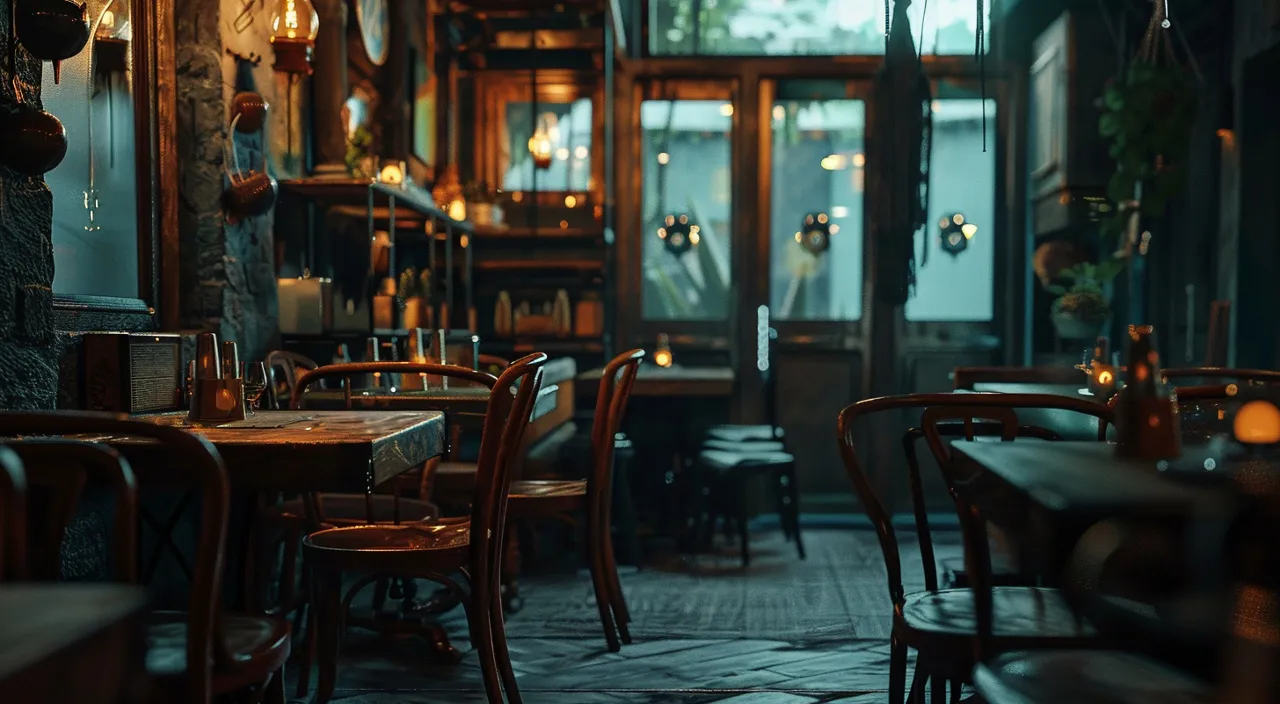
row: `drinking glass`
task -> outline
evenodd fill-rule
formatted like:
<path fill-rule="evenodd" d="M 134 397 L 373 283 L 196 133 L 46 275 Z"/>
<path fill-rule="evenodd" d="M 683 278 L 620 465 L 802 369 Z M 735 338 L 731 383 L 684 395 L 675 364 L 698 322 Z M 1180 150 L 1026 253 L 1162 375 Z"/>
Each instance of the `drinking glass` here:
<path fill-rule="evenodd" d="M 263 362 L 245 362 L 242 366 L 242 376 L 245 396 L 251 415 L 255 408 L 259 407 L 260 400 L 268 385 L 268 379 L 266 367 Z"/>

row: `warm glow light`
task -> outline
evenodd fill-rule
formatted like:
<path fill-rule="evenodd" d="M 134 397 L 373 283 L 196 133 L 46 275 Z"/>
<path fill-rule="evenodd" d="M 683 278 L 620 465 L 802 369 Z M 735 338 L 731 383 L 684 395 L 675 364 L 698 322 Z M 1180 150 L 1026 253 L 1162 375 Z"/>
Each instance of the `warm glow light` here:
<path fill-rule="evenodd" d="M 272 41 L 279 39 L 313 42 L 317 36 L 319 23 L 318 15 L 309 0 L 279 0 L 272 16 Z"/>
<path fill-rule="evenodd" d="M 952 221 L 957 225 L 963 225 L 965 221 L 963 214 L 957 213 L 952 216 Z"/>
<path fill-rule="evenodd" d="M 455 199 L 449 203 L 447 213 L 450 218 L 457 221 L 465 221 L 466 217 L 466 204 L 464 200 L 460 199 Z"/>
<path fill-rule="evenodd" d="M 522 202 L 524 198 L 523 192 L 517 191 L 511 193 L 511 200 L 517 203 Z"/>
<path fill-rule="evenodd" d="M 555 153 L 556 159 L 563 161 L 568 160 L 570 155 L 570 150 L 566 147 L 559 147 Z"/>
<path fill-rule="evenodd" d="M 100 28 L 108 30 L 114 29 L 115 25 L 115 13 L 109 10 L 103 11 L 103 13 L 100 23 Z"/>
<path fill-rule="evenodd" d="M 379 180 L 383 183 L 391 185 L 402 185 L 404 178 L 403 168 L 397 163 L 390 163 L 383 167 L 379 176 Z"/>
<path fill-rule="evenodd" d="M 832 217 L 837 218 L 843 218 L 848 216 L 848 208 L 844 206 L 833 206 L 831 209 L 831 213 Z"/>
<path fill-rule="evenodd" d="M 536 167 L 542 169 L 548 168 L 551 164 L 553 149 L 553 143 L 545 125 L 540 121 L 534 134 L 528 141 L 528 148 Z"/>
<path fill-rule="evenodd" d="M 978 229 L 977 226 L 971 223 L 965 223 L 961 229 L 963 234 L 966 239 L 971 239 L 976 233 Z"/>
<path fill-rule="evenodd" d="M 1280 410 L 1273 404 L 1264 400 L 1255 400 L 1244 404 L 1236 413 L 1233 425 L 1234 434 L 1237 440 L 1246 444 L 1262 445 L 1280 443 Z"/>
<path fill-rule="evenodd" d="M 657 160 L 659 164 L 664 165 L 668 164 L 670 160 L 670 156 L 667 152 L 662 152 L 657 155 Z"/>
<path fill-rule="evenodd" d="M 585 159 L 589 156 L 589 151 L 587 147 L 582 145 L 575 148 L 574 153 L 575 158 L 580 159 Z"/>
<path fill-rule="evenodd" d="M 577 203 L 577 198 L 573 195 L 567 195 L 564 200 L 564 203 L 567 208 L 572 208 L 576 207 Z"/>
<path fill-rule="evenodd" d="M 852 161 L 853 165 L 860 168 L 865 166 L 866 158 L 864 154 L 860 153 L 856 153 L 853 157 Z"/>
<path fill-rule="evenodd" d="M 1110 385 L 1112 382 L 1114 377 L 1112 371 L 1104 370 L 1098 373 L 1096 378 L 1098 384 L 1103 386 Z"/>
<path fill-rule="evenodd" d="M 660 367 L 666 368 L 671 366 L 673 362 L 672 353 L 668 350 L 660 349 L 655 352 L 654 357 L 654 362 Z"/>
<path fill-rule="evenodd" d="M 772 111 L 772 116 L 774 120 L 779 121 L 783 121 L 786 116 L 786 111 L 784 107 L 780 105 L 775 105 Z"/>
<path fill-rule="evenodd" d="M 720 114 L 724 116 L 728 117 L 733 115 L 734 111 L 733 105 L 729 103 L 725 103 L 720 106 Z"/>
<path fill-rule="evenodd" d="M 849 159 L 846 155 L 840 154 L 832 154 L 823 158 L 820 163 L 821 167 L 826 170 L 842 170 L 847 168 L 849 164 Z"/>
<path fill-rule="evenodd" d="M 469 235 L 463 233 L 460 237 L 459 242 L 461 247 L 465 249 L 469 246 Z"/>

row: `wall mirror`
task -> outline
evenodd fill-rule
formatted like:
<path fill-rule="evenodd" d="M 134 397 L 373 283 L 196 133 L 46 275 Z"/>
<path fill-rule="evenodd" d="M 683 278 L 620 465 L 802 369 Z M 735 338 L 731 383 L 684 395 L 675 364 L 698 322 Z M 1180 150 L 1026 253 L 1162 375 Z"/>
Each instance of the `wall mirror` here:
<path fill-rule="evenodd" d="M 158 313 L 167 303 L 166 317 L 176 314 L 176 296 L 165 296 L 160 275 L 177 276 L 173 266 L 161 266 L 166 250 L 176 254 L 176 241 L 164 247 L 161 236 L 176 238 L 176 202 L 161 184 L 176 185 L 173 109 L 162 109 L 165 99 L 171 101 L 172 78 L 157 76 L 157 66 L 172 65 L 172 57 L 171 36 L 156 29 L 172 26 L 170 3 L 152 3 L 139 0 L 88 0 L 91 40 L 80 54 L 62 63 L 60 78 L 56 84 L 52 64 L 45 63 L 41 91 L 44 108 L 57 116 L 67 129 L 68 151 L 62 163 L 45 177 L 53 198 L 52 240 L 55 268 L 53 287 L 57 329 L 153 329 L 161 323 Z"/>

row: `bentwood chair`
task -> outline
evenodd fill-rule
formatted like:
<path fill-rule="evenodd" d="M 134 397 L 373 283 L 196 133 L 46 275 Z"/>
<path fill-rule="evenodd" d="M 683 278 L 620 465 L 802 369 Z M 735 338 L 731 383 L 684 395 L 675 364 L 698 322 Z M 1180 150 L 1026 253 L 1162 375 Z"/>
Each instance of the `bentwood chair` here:
<path fill-rule="evenodd" d="M 977 367 L 956 367 L 952 373 L 953 389 L 973 391 L 976 384 L 985 383 L 1061 385 L 1072 384 L 1084 384 L 1086 379 L 1082 371 L 1073 367 Z"/>
<path fill-rule="evenodd" d="M 586 522 L 584 529 L 589 569 L 608 648 L 615 653 L 620 649 L 619 636 L 622 643 L 631 644 L 628 623 L 630 619 L 617 570 L 613 546 L 611 514 L 615 442 L 623 420 L 639 365 L 645 354 L 644 350 L 636 349 L 618 355 L 607 364 L 601 377 L 591 435 L 591 469 L 587 480 L 522 480 L 513 482 L 510 491 L 510 514 L 512 519 L 565 518 L 585 514 Z"/>
<path fill-rule="evenodd" d="M 101 413 L 60 411 L 39 413 L 0 412 L 0 435 L 12 437 L 73 435 L 136 439 L 161 444 L 168 456 L 181 457 L 185 461 L 166 466 L 167 479 L 189 485 L 199 493 L 199 525 L 191 574 L 189 606 L 186 612 L 155 612 L 149 628 L 147 666 L 156 700 L 208 704 L 218 697 L 246 691 L 273 702 L 284 702 L 284 665 L 290 653 L 289 625 L 282 619 L 270 616 L 226 613 L 221 603 L 229 504 L 229 484 L 224 465 L 215 448 L 203 438 L 176 428 L 132 420 L 126 416 Z"/>
<path fill-rule="evenodd" d="M 908 395 L 867 399 L 845 408 L 838 417 L 839 450 L 854 488 L 876 530 L 885 562 L 893 611 L 889 693 L 892 704 L 904 701 L 908 648 L 918 651 L 917 666 L 911 689 L 912 700 L 920 699 L 926 682 L 932 678 L 935 701 L 943 697 L 950 681 L 952 701 L 958 701 L 961 681 L 968 680 L 973 666 L 973 642 L 976 632 L 973 592 L 969 589 L 939 589 L 931 546 L 926 549 L 927 524 L 918 529 L 927 589 L 907 595 L 903 586 L 901 558 L 891 514 L 880 500 L 857 450 L 855 422 L 874 414 L 923 410 L 921 428 L 949 486 L 953 483 L 949 454 L 940 428 L 959 421 L 965 425 L 965 440 L 976 440 L 978 421 L 996 421 L 1001 427 L 1001 441 L 1012 440 L 1018 436 L 1017 409 L 1071 410 L 1097 419 L 1100 441 L 1114 418 L 1107 406 L 1083 399 L 1039 394 L 910 394 Z M 1097 633 L 1078 622 L 1057 590 L 1033 587 L 1004 586 L 992 588 L 1000 627 L 995 636 L 1004 644 L 1026 649 L 1094 643 Z M 966 556 L 980 543 L 983 555 L 988 553 L 986 533 L 965 532 Z M 919 486 L 919 476 L 910 477 L 911 485 Z M 980 569 L 990 572 L 989 558 Z M 922 493 L 912 492 L 922 502 Z"/>
<path fill-rule="evenodd" d="M 336 683 L 337 658 L 343 613 L 342 578 L 344 572 L 426 579 L 442 584 L 457 596 L 466 611 L 473 645 L 478 654 L 489 702 L 506 702 L 521 702 L 506 643 L 500 583 L 510 484 L 540 385 L 547 356 L 537 352 L 514 362 L 494 381 L 485 417 L 478 463 L 477 486 L 470 517 L 429 522 L 370 525 L 326 529 L 311 534 L 302 541 L 305 558 L 311 569 L 318 619 L 316 631 L 319 679 L 315 700 L 321 704 L 331 701 Z M 436 365 L 422 373 L 458 376 L 459 368 Z M 477 382 L 488 375 L 461 369 L 476 376 Z M 461 582 L 450 575 L 462 574 Z"/>
<path fill-rule="evenodd" d="M 270 407 L 276 409 L 285 408 L 301 374 L 314 369 L 319 366 L 314 360 L 296 353 L 276 349 L 266 355 L 265 364 L 269 377 L 267 393 Z"/>
<path fill-rule="evenodd" d="M 21 460 L 11 449 L 0 444 L 0 582 L 25 578 L 26 563 L 26 486 L 25 475 Z"/>

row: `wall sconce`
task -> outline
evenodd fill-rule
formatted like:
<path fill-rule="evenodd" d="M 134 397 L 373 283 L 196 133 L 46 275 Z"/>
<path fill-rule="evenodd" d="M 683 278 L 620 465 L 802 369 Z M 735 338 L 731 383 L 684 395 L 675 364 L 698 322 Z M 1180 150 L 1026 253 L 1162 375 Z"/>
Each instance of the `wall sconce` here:
<path fill-rule="evenodd" d="M 662 240 L 666 250 L 677 257 L 683 256 L 700 242 L 700 229 L 698 225 L 692 223 L 688 215 L 684 214 L 676 215 L 669 215 L 664 218 L 663 225 L 658 228 L 657 235 Z"/>
<path fill-rule="evenodd" d="M 839 231 L 839 226 L 830 222 L 830 217 L 826 212 L 808 213 L 802 223 L 802 230 L 795 232 L 795 240 L 803 248 L 815 256 L 825 253 L 830 247 L 830 236 Z"/>
<path fill-rule="evenodd" d="M 954 257 L 967 249 L 969 240 L 977 233 L 977 227 L 974 223 L 966 222 L 964 214 L 956 213 L 945 217 L 940 222 L 939 240 L 941 249 Z"/>
<path fill-rule="evenodd" d="M 673 355 L 671 349 L 668 334 L 658 334 L 657 348 L 653 356 L 655 364 L 663 368 L 670 368 L 673 364 Z"/>
<path fill-rule="evenodd" d="M 462 186 L 458 177 L 456 167 L 450 164 L 444 170 L 434 187 L 432 194 L 436 204 L 452 219 L 459 222 L 467 220 L 466 202 Z"/>
<path fill-rule="evenodd" d="M 310 75 L 312 71 L 311 60 L 319 25 L 318 15 L 309 0 L 277 0 L 271 21 L 272 33 L 270 38 L 275 54 L 274 69 L 285 73 Z"/>
<path fill-rule="evenodd" d="M 132 37 L 129 0 L 111 0 L 101 12 L 94 35 L 93 58 L 95 74 L 101 75 L 109 81 L 112 75 L 126 73 L 128 66 L 128 48 Z"/>
<path fill-rule="evenodd" d="M 544 119 L 537 119 L 537 126 L 533 135 L 528 142 L 528 148 L 532 157 L 535 168 L 545 170 L 550 168 L 553 155 L 553 141 Z"/>
<path fill-rule="evenodd" d="M 379 174 L 379 181 L 390 186 L 401 187 L 406 183 L 406 163 L 403 161 L 389 161 L 384 164 Z"/>

